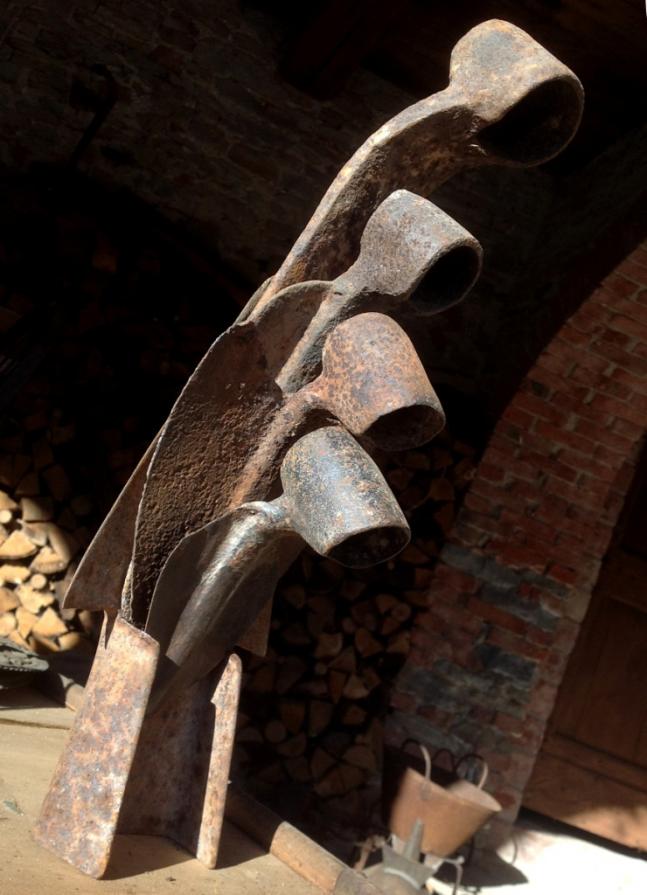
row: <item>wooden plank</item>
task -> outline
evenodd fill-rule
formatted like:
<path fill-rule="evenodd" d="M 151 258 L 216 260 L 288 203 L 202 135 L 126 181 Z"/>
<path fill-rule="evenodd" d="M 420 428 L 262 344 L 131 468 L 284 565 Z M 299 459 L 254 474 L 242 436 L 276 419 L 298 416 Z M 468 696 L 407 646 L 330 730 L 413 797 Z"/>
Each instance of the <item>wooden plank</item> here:
<path fill-rule="evenodd" d="M 624 761 L 608 753 L 603 752 L 557 733 L 553 733 L 547 736 L 542 747 L 542 753 L 567 761 L 595 773 L 609 778 L 641 791 L 647 794 L 647 771 L 633 763 Z M 538 762 L 542 760 L 541 755 Z"/>
<path fill-rule="evenodd" d="M 272 895 L 281 892 L 297 895 L 316 895 L 321 891 L 308 883 L 231 824 L 225 824 L 219 866 L 216 870 L 208 870 L 187 853 L 163 838 L 144 836 L 118 836 L 108 877 L 100 882 L 86 877 L 35 843 L 30 833 L 67 734 L 65 729 L 42 729 L 36 737 L 32 726 L 8 723 L 0 729 L 0 766 L 3 778 L 0 782 L 0 822 L 1 830 L 0 892 L 15 895 L 33 895 L 37 892 L 46 892 L 50 895 L 96 895 L 98 889 L 107 895 L 149 895 L 153 892 L 185 892 L 200 895 Z M 69 710 L 61 708 L 56 711 L 74 716 Z"/>
<path fill-rule="evenodd" d="M 67 729 L 71 727 L 74 719 L 73 713 L 57 705 L 40 692 L 27 688 L 22 687 L 9 690 L 0 690 L 0 724 L 20 724 L 34 727 Z"/>
<path fill-rule="evenodd" d="M 631 607 L 609 600 L 605 606 L 598 623 L 605 631 L 606 635 L 603 647 L 595 657 L 591 656 L 588 672 L 590 680 L 587 704 L 574 733 L 577 740 L 629 761 L 636 761 L 640 733 L 647 714 L 647 702 L 644 689 L 647 678 L 647 617 Z"/>
<path fill-rule="evenodd" d="M 524 797 L 525 806 L 561 821 L 623 844 L 632 848 L 647 849 L 647 801 L 644 793 L 551 755 L 542 754 L 536 766 Z"/>

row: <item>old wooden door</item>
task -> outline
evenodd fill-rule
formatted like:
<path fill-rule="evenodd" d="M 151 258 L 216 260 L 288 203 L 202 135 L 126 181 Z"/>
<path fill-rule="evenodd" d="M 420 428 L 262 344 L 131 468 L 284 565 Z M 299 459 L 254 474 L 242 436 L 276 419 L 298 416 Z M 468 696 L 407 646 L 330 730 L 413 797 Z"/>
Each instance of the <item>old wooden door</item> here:
<path fill-rule="evenodd" d="M 527 807 L 628 846 L 647 850 L 647 487 L 634 489 L 634 498 L 622 527 L 622 535 L 608 553 L 585 622 L 568 667 L 537 763 L 523 801 Z"/>

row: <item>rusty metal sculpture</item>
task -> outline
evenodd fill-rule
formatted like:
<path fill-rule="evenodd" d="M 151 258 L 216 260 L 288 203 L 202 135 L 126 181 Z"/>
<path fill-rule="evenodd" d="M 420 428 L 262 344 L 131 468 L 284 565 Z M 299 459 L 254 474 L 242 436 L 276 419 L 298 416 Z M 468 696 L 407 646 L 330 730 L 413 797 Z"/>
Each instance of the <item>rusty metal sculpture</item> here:
<path fill-rule="evenodd" d="M 480 272 L 481 250 L 475 239 L 423 196 L 461 168 L 489 164 L 530 165 L 551 158 L 571 139 L 581 116 L 582 89 L 574 75 L 526 34 L 505 22 L 491 21 L 474 28 L 454 47 L 449 88 L 405 110 L 377 131 L 344 166 L 276 275 L 255 294 L 237 321 L 207 352 L 88 550 L 66 599 L 66 605 L 105 611 L 106 620 L 82 708 L 44 804 L 36 830 L 37 839 L 90 876 L 104 874 L 117 830 L 168 835 L 213 868 L 217 856 L 240 686 L 240 660 L 232 650 L 236 644 L 264 653 L 273 586 L 304 543 L 342 562 L 359 565 L 380 561 L 403 547 L 408 537 L 406 522 L 375 465 L 353 436 L 388 449 L 414 447 L 432 438 L 443 427 L 443 412 L 408 338 L 392 318 L 405 303 L 422 315 L 437 313 L 464 297 Z"/>

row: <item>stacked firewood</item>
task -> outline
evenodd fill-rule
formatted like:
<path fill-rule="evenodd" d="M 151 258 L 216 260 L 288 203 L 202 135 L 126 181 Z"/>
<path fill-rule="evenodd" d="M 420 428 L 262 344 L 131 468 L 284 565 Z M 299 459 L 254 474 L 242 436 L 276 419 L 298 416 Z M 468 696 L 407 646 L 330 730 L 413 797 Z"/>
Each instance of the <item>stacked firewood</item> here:
<path fill-rule="evenodd" d="M 365 809 L 365 788 L 376 780 L 380 769 L 384 718 L 386 714 L 390 688 L 408 653 L 416 614 L 427 606 L 428 588 L 436 558 L 455 517 L 456 510 L 474 472 L 474 450 L 444 434 L 426 449 L 379 458 L 390 484 L 409 518 L 413 533 L 412 543 L 392 561 L 371 570 L 350 570 L 306 551 L 280 584 L 274 602 L 270 646 L 265 659 L 253 657 L 247 663 L 236 755 L 240 775 L 255 782 L 259 795 L 286 811 L 285 796 L 291 785 L 302 790 L 321 813 L 325 809 L 339 821 L 340 816 L 352 817 Z"/>
<path fill-rule="evenodd" d="M 61 608 L 62 599 L 76 567 L 78 559 L 90 538 L 89 520 L 93 520 L 93 501 L 88 495 L 72 493 L 70 479 L 55 454 L 74 436 L 69 427 L 57 426 L 41 430 L 41 422 L 34 415 L 28 423 L 32 430 L 3 439 L 4 454 L 0 458 L 0 633 L 19 645 L 41 652 L 71 649 L 92 649 L 88 636 L 92 637 L 96 630 L 96 619 L 88 612 L 77 613 Z"/>
<path fill-rule="evenodd" d="M 136 202 L 106 194 L 81 179 L 59 182 L 55 173 L 48 177 L 0 183 L 0 634 L 39 651 L 85 646 L 97 627 L 92 616 L 61 610 L 61 599 L 86 545 L 167 414 L 181 388 L 210 343 L 234 317 L 237 309 L 225 273 L 196 249 L 188 247 L 176 232 Z"/>

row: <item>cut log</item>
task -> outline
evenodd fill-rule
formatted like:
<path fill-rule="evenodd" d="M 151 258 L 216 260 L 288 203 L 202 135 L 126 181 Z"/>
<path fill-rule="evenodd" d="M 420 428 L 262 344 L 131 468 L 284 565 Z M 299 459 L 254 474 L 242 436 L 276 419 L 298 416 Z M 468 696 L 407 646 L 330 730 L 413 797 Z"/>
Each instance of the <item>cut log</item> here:
<path fill-rule="evenodd" d="M 412 612 L 411 608 L 406 602 L 401 602 L 392 608 L 391 613 L 392 617 L 396 619 L 400 622 L 404 622 L 410 618 Z"/>
<path fill-rule="evenodd" d="M 339 795 L 343 795 L 356 788 L 364 782 L 365 776 L 359 768 L 350 766 L 342 762 L 334 767 L 319 781 L 315 784 L 314 789 L 323 798 Z"/>
<path fill-rule="evenodd" d="M 14 499 L 8 494 L 4 491 L 0 489 L 0 510 L 5 511 L 9 511 L 10 513 L 18 508 L 18 505 Z"/>
<path fill-rule="evenodd" d="M 59 502 L 63 501 L 70 493 L 70 484 L 69 479 L 65 471 L 61 465 L 57 464 L 43 471 L 42 475 L 50 494 Z M 37 491 L 31 493 L 39 493 Z"/>
<path fill-rule="evenodd" d="M 0 613 L 10 612 L 17 608 L 20 604 L 20 600 L 19 600 L 16 592 L 12 589 L 0 586 Z"/>
<path fill-rule="evenodd" d="M 367 712 L 359 706 L 351 703 L 342 713 L 341 720 L 344 725 L 351 726 L 358 726 L 364 723 L 367 716 Z"/>
<path fill-rule="evenodd" d="M 17 645 L 25 649 L 30 649 L 29 643 L 27 641 L 19 632 L 17 629 L 11 631 L 8 635 L 9 639 Z"/>
<path fill-rule="evenodd" d="M 363 593 L 367 586 L 366 582 L 350 578 L 348 578 L 343 581 L 341 586 L 339 589 L 339 595 L 345 599 L 352 601 L 356 600 Z"/>
<path fill-rule="evenodd" d="M 405 655 L 408 654 L 410 646 L 410 632 L 408 631 L 402 631 L 395 636 L 388 644 L 386 650 L 387 653 L 396 654 L 401 654 Z"/>
<path fill-rule="evenodd" d="M 278 744 L 276 751 L 285 758 L 295 758 L 303 755 L 306 750 L 307 740 L 305 733 L 301 732 L 301 733 Z"/>
<path fill-rule="evenodd" d="M 52 594 L 43 590 L 37 590 L 26 584 L 18 587 L 17 592 L 21 605 L 36 615 L 44 608 L 54 603 L 54 598 Z"/>
<path fill-rule="evenodd" d="M 274 691 L 275 675 L 275 667 L 272 663 L 263 665 L 254 672 L 247 686 L 253 693 L 270 693 Z"/>
<path fill-rule="evenodd" d="M 61 557 L 50 546 L 43 546 L 40 550 L 30 566 L 33 572 L 49 575 L 56 574 L 62 572 L 67 568 L 68 562 Z"/>
<path fill-rule="evenodd" d="M 379 641 L 375 639 L 369 631 L 365 628 L 359 628 L 355 635 L 355 647 L 360 656 L 367 658 L 381 652 L 382 646 Z"/>
<path fill-rule="evenodd" d="M 320 747 L 316 747 L 314 751 L 310 763 L 310 767 L 313 780 L 320 780 L 328 770 L 335 764 L 336 760 L 330 754 Z"/>
<path fill-rule="evenodd" d="M 23 582 L 30 577 L 30 571 L 28 567 L 9 564 L 0 565 L 0 584 L 8 583 L 17 584 Z"/>
<path fill-rule="evenodd" d="M 46 545 L 48 541 L 48 533 L 43 523 L 25 523 L 20 521 L 21 530 L 26 537 L 37 547 L 41 547 Z"/>
<path fill-rule="evenodd" d="M 311 642 L 311 638 L 303 625 L 299 623 L 293 623 L 282 630 L 281 635 L 284 640 L 291 645 L 296 646 L 308 646 Z"/>
<path fill-rule="evenodd" d="M 16 629 L 17 625 L 16 616 L 11 612 L 6 612 L 0 615 L 0 636 L 7 636 Z"/>
<path fill-rule="evenodd" d="M 10 484 L 15 488 L 16 488 L 30 468 L 32 462 L 30 457 L 25 454 L 15 454 L 12 463 L 12 480 Z"/>
<path fill-rule="evenodd" d="M 390 611 L 398 602 L 397 598 L 391 594 L 381 593 L 375 597 L 375 602 L 380 613 L 384 614 Z"/>
<path fill-rule="evenodd" d="M 59 528 L 69 532 L 73 531 L 77 527 L 77 522 L 76 518 L 69 508 L 70 507 L 65 507 L 56 519 L 56 524 Z"/>
<path fill-rule="evenodd" d="M 309 704 L 308 721 L 308 736 L 315 737 L 322 733 L 328 726 L 333 715 L 334 707 L 331 703 L 318 700 L 314 700 Z"/>
<path fill-rule="evenodd" d="M 37 472 L 29 472 L 22 478 L 16 487 L 15 492 L 17 496 L 37 496 L 40 492 L 40 488 L 38 476 Z"/>
<path fill-rule="evenodd" d="M 295 782 L 300 783 L 306 783 L 310 782 L 311 778 L 310 770 L 307 758 L 303 755 L 298 757 L 288 759 L 283 762 L 285 770 L 289 778 Z"/>
<path fill-rule="evenodd" d="M 23 497 L 20 504 L 21 508 L 21 517 L 24 522 L 43 522 L 50 521 L 53 516 L 53 502 L 51 498 L 42 496 L 37 496 L 33 497 Z"/>
<path fill-rule="evenodd" d="M 296 734 L 300 732 L 304 726 L 306 707 L 305 703 L 301 701 L 282 699 L 279 702 L 279 712 L 281 719 L 288 731 L 292 734 Z"/>
<path fill-rule="evenodd" d="M 18 633 L 24 638 L 28 637 L 38 620 L 36 615 L 25 608 L 21 606 L 17 608 L 15 613 L 17 624 Z"/>
<path fill-rule="evenodd" d="M 319 638 L 314 654 L 315 658 L 336 657 L 340 652 L 343 645 L 343 636 L 342 632 L 332 633 L 322 633 Z"/>
<path fill-rule="evenodd" d="M 37 552 L 37 548 L 22 531 L 13 531 L 0 547 L 0 560 L 17 560 L 29 558 Z"/>
<path fill-rule="evenodd" d="M 60 651 L 60 646 L 55 640 L 49 637 L 45 637 L 37 633 L 35 629 L 33 629 L 28 639 L 28 643 L 33 650 L 40 653 L 44 652 L 56 652 Z"/>
<path fill-rule="evenodd" d="M 61 650 L 67 650 L 74 649 L 78 651 L 87 652 L 89 649 L 92 653 L 94 648 L 93 648 L 88 639 L 77 631 L 67 631 L 67 632 L 58 636 L 58 644 Z"/>
<path fill-rule="evenodd" d="M 55 458 L 50 445 L 46 439 L 40 438 L 34 445 L 32 450 L 33 462 L 36 469 L 39 470 L 52 464 Z"/>
<path fill-rule="evenodd" d="M 32 629 L 34 633 L 47 638 L 54 637 L 67 632 L 67 626 L 51 607 L 46 609 L 44 613 L 38 618 Z"/>
<path fill-rule="evenodd" d="M 398 619 L 391 616 L 389 616 L 384 619 L 380 628 L 380 633 L 384 636 L 388 636 L 400 628 L 401 624 Z"/>
<path fill-rule="evenodd" d="M 343 691 L 343 695 L 350 699 L 361 699 L 365 697 L 369 694 L 369 690 L 361 679 L 356 675 L 351 675 L 345 685 Z"/>
<path fill-rule="evenodd" d="M 78 551 L 79 546 L 73 534 L 65 531 L 54 523 L 48 523 L 46 528 L 50 545 L 55 552 L 67 565 Z"/>
<path fill-rule="evenodd" d="M 377 764 L 375 756 L 369 747 L 363 743 L 359 743 L 350 747 L 344 754 L 344 761 L 351 765 L 355 766 L 372 773 L 377 771 Z"/>
<path fill-rule="evenodd" d="M 287 733 L 285 725 L 279 719 L 271 719 L 265 726 L 263 731 L 265 739 L 269 742 L 275 744 L 279 743 L 286 739 Z"/>
<path fill-rule="evenodd" d="M 83 518 L 91 514 L 93 509 L 93 504 L 90 498 L 86 495 L 78 495 L 71 500 L 70 506 L 72 511 L 76 517 Z"/>
<path fill-rule="evenodd" d="M 343 694 L 345 694 L 345 689 L 347 685 L 348 675 L 341 671 L 331 670 L 328 674 L 328 691 L 331 699 L 334 704 L 338 702 Z"/>
<path fill-rule="evenodd" d="M 283 694 L 293 687 L 303 676 L 307 670 L 307 664 L 297 657 L 288 657 L 280 667 L 276 682 L 276 689 L 279 694 Z"/>
<path fill-rule="evenodd" d="M 345 672 L 351 674 L 356 672 L 356 655 L 353 647 L 347 647 L 331 662 L 329 668 Z"/>
<path fill-rule="evenodd" d="M 41 590 L 45 588 L 48 584 L 48 580 L 46 576 L 40 573 L 36 573 L 29 578 L 29 586 L 35 590 Z"/>
<path fill-rule="evenodd" d="M 280 596 L 297 609 L 301 609 L 306 604 L 306 595 L 305 588 L 300 585 L 292 585 L 281 589 Z"/>

